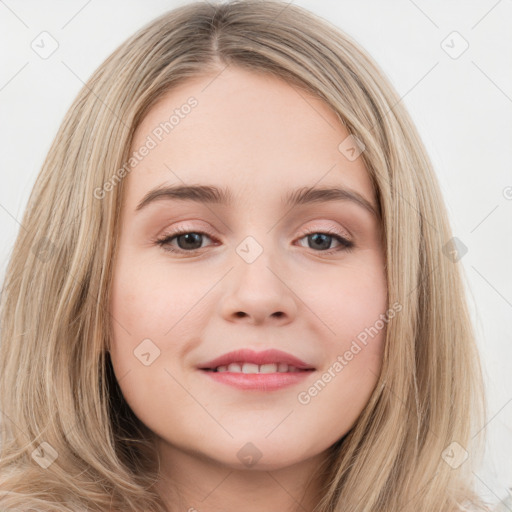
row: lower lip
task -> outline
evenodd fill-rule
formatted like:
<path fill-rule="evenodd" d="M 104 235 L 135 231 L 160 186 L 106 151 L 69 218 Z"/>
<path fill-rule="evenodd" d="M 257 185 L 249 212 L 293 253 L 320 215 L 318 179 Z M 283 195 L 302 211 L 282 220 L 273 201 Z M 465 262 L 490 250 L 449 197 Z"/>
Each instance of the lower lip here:
<path fill-rule="evenodd" d="M 205 370 L 199 370 L 217 382 L 229 385 L 240 389 L 247 390 L 273 391 L 302 382 L 306 378 L 314 372 L 311 370 L 295 372 L 257 373 L 251 374 L 228 372 L 217 372 Z"/>

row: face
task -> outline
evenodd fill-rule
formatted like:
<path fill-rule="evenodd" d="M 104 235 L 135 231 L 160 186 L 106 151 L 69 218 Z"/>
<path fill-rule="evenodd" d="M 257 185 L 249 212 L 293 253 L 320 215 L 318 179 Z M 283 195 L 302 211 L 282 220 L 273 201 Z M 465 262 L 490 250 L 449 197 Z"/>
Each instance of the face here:
<path fill-rule="evenodd" d="M 162 451 L 170 455 L 185 453 L 234 468 L 255 467 L 272 470 L 319 456 L 352 428 L 374 389 L 380 371 L 385 334 L 386 294 L 385 262 L 381 236 L 376 200 L 363 159 L 346 150 L 348 133 L 326 104 L 278 79 L 228 67 L 219 77 L 196 78 L 167 93 L 149 112 L 137 130 L 132 148 L 140 156 L 127 174 L 112 293 L 113 338 L 110 349 L 114 370 L 124 397 L 136 416 L 153 431 Z M 207 363 L 229 352 L 246 349 L 257 355 L 273 348 L 303 361 L 307 369 L 296 371 L 281 364 L 289 357 L 282 354 L 244 365 L 228 367 L 226 372 L 207 370 Z M 342 189 L 342 193 L 311 192 L 300 200 L 298 192 L 308 189 Z M 217 195 L 205 189 L 181 194 L 176 187 L 216 187 Z M 174 186 L 174 192 L 151 194 L 151 190 Z"/>

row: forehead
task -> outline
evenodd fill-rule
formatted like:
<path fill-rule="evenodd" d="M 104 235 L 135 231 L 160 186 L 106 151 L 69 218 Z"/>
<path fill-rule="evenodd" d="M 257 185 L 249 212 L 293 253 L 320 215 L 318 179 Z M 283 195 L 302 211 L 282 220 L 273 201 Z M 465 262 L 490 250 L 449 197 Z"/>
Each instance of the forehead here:
<path fill-rule="evenodd" d="M 349 134 L 335 113 L 321 100 L 276 77 L 230 67 L 218 74 L 193 78 L 165 94 L 149 111 L 137 129 L 132 144 L 131 151 L 138 151 L 145 145 L 152 148 L 134 166 L 128 177 L 127 203 L 134 207 L 148 190 L 160 184 L 215 184 L 230 189 L 241 202 L 279 199 L 292 187 L 339 184 L 357 191 L 369 200 L 374 200 L 371 182 L 362 159 L 349 160 L 338 148 Z"/>

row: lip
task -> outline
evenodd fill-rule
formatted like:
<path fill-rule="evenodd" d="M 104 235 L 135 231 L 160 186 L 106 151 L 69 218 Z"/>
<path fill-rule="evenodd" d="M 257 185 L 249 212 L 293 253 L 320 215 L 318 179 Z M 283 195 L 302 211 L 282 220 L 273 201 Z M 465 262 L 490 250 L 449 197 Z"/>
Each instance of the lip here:
<path fill-rule="evenodd" d="M 315 370 L 313 366 L 290 354 L 276 349 L 271 349 L 258 352 L 248 349 L 240 349 L 225 354 L 203 364 L 198 365 L 198 369 L 209 378 L 217 382 L 244 390 L 269 391 L 276 390 L 299 383 L 309 376 Z M 244 362 L 260 365 L 274 363 L 285 363 L 298 369 L 298 372 L 283 372 L 247 374 L 236 372 L 214 372 L 213 370 L 219 366 L 227 366 L 232 363 L 244 363 Z"/>
<path fill-rule="evenodd" d="M 228 365 L 232 363 L 240 363 L 245 362 L 260 365 L 274 363 L 285 363 L 295 367 L 300 370 L 315 370 L 313 366 L 290 354 L 276 349 L 270 349 L 258 352 L 248 349 L 241 349 L 232 351 L 210 361 L 197 365 L 200 370 L 212 370 L 220 366 Z M 254 375 L 252 374 L 243 374 L 246 375 Z"/>
<path fill-rule="evenodd" d="M 238 388 L 242 390 L 267 391 L 272 391 L 296 384 L 302 381 L 313 373 L 313 370 L 304 370 L 297 372 L 275 373 L 267 373 L 248 374 L 229 372 L 216 372 L 204 369 L 199 371 L 208 378 L 216 382 Z"/>

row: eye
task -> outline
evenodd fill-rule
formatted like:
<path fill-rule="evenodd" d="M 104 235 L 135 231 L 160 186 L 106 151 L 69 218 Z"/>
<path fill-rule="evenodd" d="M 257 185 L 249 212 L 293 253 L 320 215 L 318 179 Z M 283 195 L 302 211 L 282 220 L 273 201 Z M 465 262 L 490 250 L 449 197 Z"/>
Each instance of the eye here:
<path fill-rule="evenodd" d="M 300 239 L 307 238 L 309 242 L 308 247 L 317 249 L 326 254 L 330 254 L 342 251 L 349 251 L 353 249 L 354 243 L 348 240 L 340 233 L 334 230 L 325 232 L 316 230 L 306 232 Z M 328 250 L 333 240 L 337 241 L 341 245 L 336 248 Z"/>
<path fill-rule="evenodd" d="M 161 238 L 154 241 L 157 245 L 162 247 L 165 251 L 173 253 L 194 253 L 202 248 L 203 237 L 215 239 L 207 233 L 202 231 L 193 231 L 185 227 L 177 229 L 171 233 L 165 235 Z M 306 238 L 312 243 L 308 244 L 310 249 L 319 249 L 314 252 L 321 252 L 326 254 L 330 254 L 341 251 L 349 251 L 353 249 L 354 243 L 348 240 L 340 233 L 336 231 L 323 231 L 313 230 L 303 234 L 298 240 Z M 331 250 L 330 247 L 333 240 L 338 242 L 339 246 Z M 178 245 L 171 245 L 175 240 Z"/>
<path fill-rule="evenodd" d="M 207 233 L 200 231 L 192 231 L 186 228 L 178 228 L 177 230 L 156 240 L 155 243 L 162 247 L 166 251 L 176 253 L 193 252 L 199 250 L 201 246 L 202 237 L 212 238 Z M 175 238 L 179 248 L 172 246 L 171 243 Z"/>

